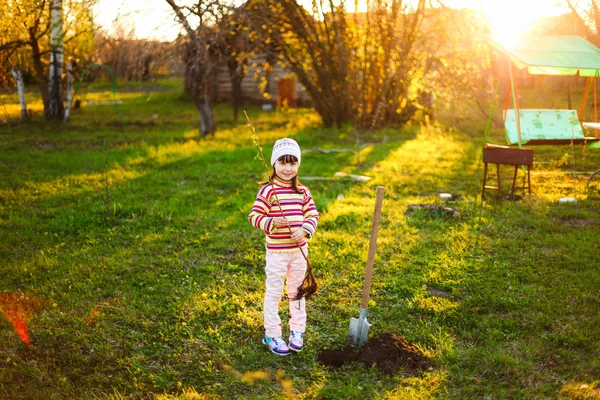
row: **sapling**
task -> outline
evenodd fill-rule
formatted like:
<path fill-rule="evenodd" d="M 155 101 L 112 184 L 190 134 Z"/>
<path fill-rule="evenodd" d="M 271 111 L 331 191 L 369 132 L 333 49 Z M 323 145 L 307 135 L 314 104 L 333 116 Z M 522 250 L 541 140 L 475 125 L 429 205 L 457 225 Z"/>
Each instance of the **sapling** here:
<path fill-rule="evenodd" d="M 314 276 L 311 264 L 306 254 L 300 245 L 297 244 L 300 251 L 307 263 L 307 269 L 303 280 L 295 296 L 292 300 L 299 300 L 303 298 L 308 299 L 315 294 L 318 288 L 318 285 Z M 245 110 L 244 113 L 248 122 L 247 126 L 251 129 L 253 142 L 258 150 L 258 154 L 256 158 L 261 161 L 265 169 L 266 180 L 270 183 L 272 183 L 271 176 L 269 173 L 269 168 L 267 164 L 255 130 Z M 285 217 L 276 193 L 274 193 L 277 204 L 284 219 Z M 288 225 L 288 228 L 291 234 L 291 229 Z"/>

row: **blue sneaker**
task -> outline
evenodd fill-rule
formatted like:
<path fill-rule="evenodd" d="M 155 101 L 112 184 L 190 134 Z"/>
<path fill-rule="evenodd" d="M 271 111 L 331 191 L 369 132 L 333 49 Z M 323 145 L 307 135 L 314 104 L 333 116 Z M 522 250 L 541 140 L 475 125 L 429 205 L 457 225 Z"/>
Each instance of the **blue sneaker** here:
<path fill-rule="evenodd" d="M 268 345 L 270 350 L 275 354 L 283 356 L 288 355 L 291 351 L 281 336 L 276 337 L 272 338 L 268 336 L 265 336 L 262 341 L 264 344 Z"/>
<path fill-rule="evenodd" d="M 289 340 L 289 348 L 294 351 L 299 352 L 303 350 L 303 333 L 295 331 L 291 331 L 290 333 Z"/>

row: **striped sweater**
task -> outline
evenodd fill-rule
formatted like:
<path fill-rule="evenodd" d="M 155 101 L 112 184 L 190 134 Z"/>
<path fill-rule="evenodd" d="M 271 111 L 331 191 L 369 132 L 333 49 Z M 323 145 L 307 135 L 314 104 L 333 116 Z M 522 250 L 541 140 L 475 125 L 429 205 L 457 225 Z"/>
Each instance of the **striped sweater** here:
<path fill-rule="evenodd" d="M 269 183 L 260 188 L 248 219 L 253 226 L 264 231 L 266 235 L 266 247 L 268 251 L 279 252 L 290 252 L 299 251 L 299 244 L 303 248 L 307 247 L 306 239 L 299 243 L 292 240 L 290 230 L 286 227 L 279 228 L 275 227 L 272 221 L 274 217 L 282 217 L 281 209 L 285 217 L 290 223 L 292 230 L 301 228 L 312 237 L 317 227 L 319 216 L 309 189 L 302 185 L 298 185 L 298 189 L 303 193 L 296 193 L 289 182 L 283 181 L 276 177 Z M 281 208 L 277 204 L 278 198 Z"/>

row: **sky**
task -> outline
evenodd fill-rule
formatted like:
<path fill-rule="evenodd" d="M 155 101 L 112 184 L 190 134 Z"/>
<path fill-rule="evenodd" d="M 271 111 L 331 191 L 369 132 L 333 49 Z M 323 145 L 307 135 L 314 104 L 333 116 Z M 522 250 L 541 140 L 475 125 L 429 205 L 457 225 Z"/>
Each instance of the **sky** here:
<path fill-rule="evenodd" d="M 110 33 L 114 33 L 116 26 L 114 22 L 117 17 L 127 32 L 133 28 L 136 38 L 143 38 L 165 40 L 174 40 L 181 30 L 181 25 L 174 20 L 174 12 L 168 3 L 164 0 L 146 0 L 142 1 L 112 0 L 99 0 L 94 10 L 96 21 L 99 25 Z"/>
<path fill-rule="evenodd" d="M 126 30 L 134 29 L 136 37 L 143 38 L 166 40 L 174 40 L 181 31 L 181 25 L 174 20 L 173 11 L 165 0 L 144 0 L 143 2 L 127 0 L 99 0 L 95 10 L 96 20 L 101 26 L 110 32 L 115 28 L 113 22 L 117 16 Z M 496 31 L 496 40 L 509 40 L 527 25 L 532 19 L 562 14 L 569 11 L 567 7 L 558 5 L 565 2 L 558 0 L 441 0 L 445 5 L 455 8 L 472 8 L 480 11 L 489 19 Z M 310 0 L 302 0 L 306 3 L 310 4 Z"/>

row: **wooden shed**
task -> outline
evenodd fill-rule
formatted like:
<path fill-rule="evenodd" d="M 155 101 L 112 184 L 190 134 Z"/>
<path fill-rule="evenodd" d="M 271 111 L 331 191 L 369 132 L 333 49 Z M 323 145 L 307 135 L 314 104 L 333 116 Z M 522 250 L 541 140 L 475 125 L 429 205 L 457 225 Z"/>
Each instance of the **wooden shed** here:
<path fill-rule="evenodd" d="M 270 104 L 274 106 L 303 107 L 311 105 L 311 100 L 304 88 L 290 70 L 278 62 L 272 64 L 268 63 L 266 54 L 260 54 L 249 60 L 246 74 L 242 82 L 242 89 L 244 101 L 251 104 Z M 218 68 L 216 85 L 213 89 L 217 101 L 231 101 L 232 97 L 231 79 L 226 65 L 222 65 Z M 265 68 L 268 64 L 271 68 Z"/>

